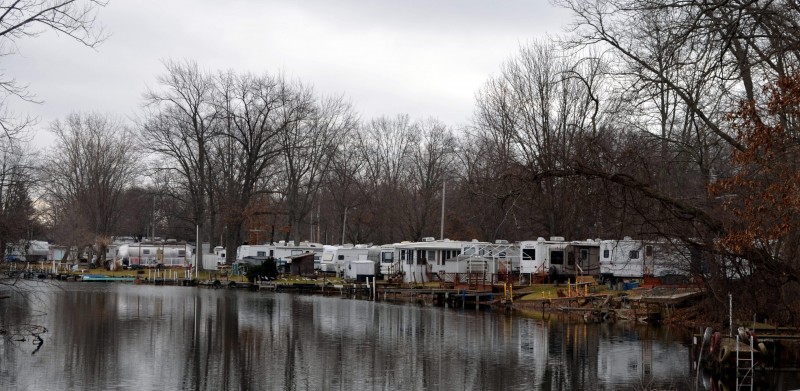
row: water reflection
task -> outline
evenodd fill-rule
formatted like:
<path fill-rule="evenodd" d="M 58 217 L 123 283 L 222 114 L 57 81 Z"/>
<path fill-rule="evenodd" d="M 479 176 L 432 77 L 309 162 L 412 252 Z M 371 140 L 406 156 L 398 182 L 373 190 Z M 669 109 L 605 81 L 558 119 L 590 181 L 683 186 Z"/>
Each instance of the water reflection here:
<path fill-rule="evenodd" d="M 3 322 L 42 323 L 50 330 L 40 351 L 31 356 L 32 347 L 20 342 L 0 341 L 0 389 L 179 389 L 196 390 L 249 389 L 320 390 L 454 390 L 531 389 L 554 390 L 581 389 L 606 390 L 655 388 L 689 389 L 691 374 L 685 335 L 673 335 L 671 330 L 631 325 L 588 325 L 530 319 L 506 314 L 380 303 L 328 297 L 172 287 L 67 283 L 59 289 L 47 289 L 41 303 L 23 303 L 14 298 L 0 303 Z M 35 316 L 38 309 L 47 311 L 47 316 Z"/>

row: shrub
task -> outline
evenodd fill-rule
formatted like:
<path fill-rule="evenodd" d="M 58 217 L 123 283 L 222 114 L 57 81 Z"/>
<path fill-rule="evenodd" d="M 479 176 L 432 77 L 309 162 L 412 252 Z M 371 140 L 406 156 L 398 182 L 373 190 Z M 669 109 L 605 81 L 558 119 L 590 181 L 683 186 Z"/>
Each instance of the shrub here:
<path fill-rule="evenodd" d="M 263 261 L 261 265 L 253 266 L 248 268 L 246 275 L 247 279 L 252 283 L 263 278 L 273 280 L 277 278 L 278 274 L 277 265 L 275 259 L 270 257 Z"/>

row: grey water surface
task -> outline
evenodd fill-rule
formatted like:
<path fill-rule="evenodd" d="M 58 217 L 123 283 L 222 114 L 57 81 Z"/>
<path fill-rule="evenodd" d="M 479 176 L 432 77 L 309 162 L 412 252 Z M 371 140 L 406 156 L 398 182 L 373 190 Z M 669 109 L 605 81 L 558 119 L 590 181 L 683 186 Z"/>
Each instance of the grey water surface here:
<path fill-rule="evenodd" d="M 497 311 L 458 309 L 348 299 L 337 296 L 317 296 L 220 289 L 150 286 L 107 283 L 50 283 L 35 287 L 40 293 L 27 299 L 17 294 L 0 301 L 0 323 L 7 329 L 19 331 L 19 337 L 0 338 L 0 390 L 585 390 L 695 389 L 688 344 L 691 337 L 684 331 L 623 322 L 612 324 L 584 324 L 553 316 L 546 320 Z M 47 327 L 40 347 L 31 336 L 22 340 L 27 324 Z"/>

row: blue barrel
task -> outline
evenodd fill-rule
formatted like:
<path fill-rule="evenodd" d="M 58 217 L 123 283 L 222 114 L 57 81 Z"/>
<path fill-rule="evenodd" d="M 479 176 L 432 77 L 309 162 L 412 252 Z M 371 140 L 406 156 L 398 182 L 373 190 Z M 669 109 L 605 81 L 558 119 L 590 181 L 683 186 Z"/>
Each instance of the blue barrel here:
<path fill-rule="evenodd" d="M 625 282 L 624 285 L 623 289 L 626 290 L 631 290 L 637 288 L 638 288 L 639 284 L 637 281 L 633 281 L 629 282 Z"/>

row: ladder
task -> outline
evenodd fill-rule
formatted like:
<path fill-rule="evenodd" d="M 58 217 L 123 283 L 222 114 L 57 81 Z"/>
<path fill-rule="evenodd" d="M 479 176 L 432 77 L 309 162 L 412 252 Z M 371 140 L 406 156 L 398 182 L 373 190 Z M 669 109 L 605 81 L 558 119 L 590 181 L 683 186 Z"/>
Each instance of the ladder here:
<path fill-rule="evenodd" d="M 754 350 L 752 335 L 748 336 L 749 344 L 749 352 L 741 352 L 740 346 L 742 345 L 739 334 L 736 337 L 736 368 L 737 382 L 736 389 L 737 391 L 746 390 L 753 390 Z"/>

